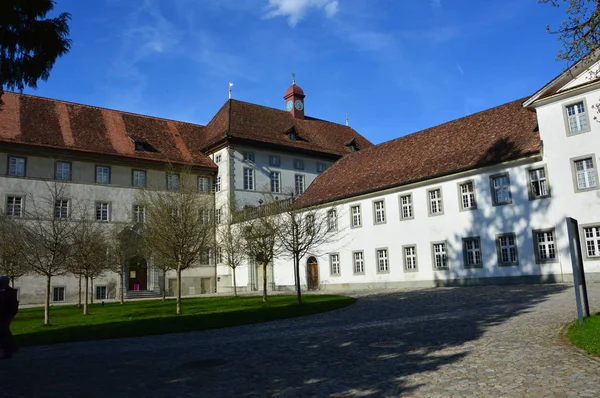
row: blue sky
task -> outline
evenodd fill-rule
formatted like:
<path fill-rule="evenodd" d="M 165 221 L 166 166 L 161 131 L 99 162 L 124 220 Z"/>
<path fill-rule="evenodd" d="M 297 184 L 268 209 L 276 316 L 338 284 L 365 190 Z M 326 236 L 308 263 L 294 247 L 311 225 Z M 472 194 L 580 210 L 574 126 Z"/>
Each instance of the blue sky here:
<path fill-rule="evenodd" d="M 201 124 L 206 124 L 227 99 L 228 82 L 232 81 L 234 98 L 284 110 L 283 94 L 291 82 L 291 73 L 295 71 L 298 85 L 306 92 L 306 115 L 342 123 L 349 112 L 351 126 L 376 144 L 532 94 L 564 69 L 565 65 L 554 60 L 561 43 L 544 29 L 548 23 L 554 26 L 564 18 L 564 11 L 532 0 L 111 0 L 88 1 L 57 0 L 55 12 L 69 11 L 72 15 L 71 28 L 72 50 L 56 63 L 48 82 L 40 82 L 37 90 L 25 90 L 31 94 Z"/>

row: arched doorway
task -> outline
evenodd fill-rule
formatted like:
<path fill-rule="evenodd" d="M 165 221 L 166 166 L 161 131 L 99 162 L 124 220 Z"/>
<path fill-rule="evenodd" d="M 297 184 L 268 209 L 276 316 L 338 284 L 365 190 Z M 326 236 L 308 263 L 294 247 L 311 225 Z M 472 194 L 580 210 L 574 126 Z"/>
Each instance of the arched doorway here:
<path fill-rule="evenodd" d="M 148 284 L 148 273 L 147 262 L 144 258 L 136 256 L 130 260 L 129 270 L 128 277 L 128 290 L 136 291 L 139 290 L 147 290 Z"/>
<path fill-rule="evenodd" d="M 314 290 L 319 288 L 319 272 L 317 259 L 313 255 L 307 259 L 307 286 L 309 290 Z"/>

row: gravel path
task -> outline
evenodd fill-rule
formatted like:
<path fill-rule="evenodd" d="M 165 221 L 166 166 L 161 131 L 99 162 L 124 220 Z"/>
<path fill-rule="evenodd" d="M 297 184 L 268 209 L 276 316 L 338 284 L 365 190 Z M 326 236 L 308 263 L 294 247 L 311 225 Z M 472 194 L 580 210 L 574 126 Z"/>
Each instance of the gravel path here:
<path fill-rule="evenodd" d="M 559 340 L 560 327 L 576 316 L 572 285 L 545 285 L 497 286 L 384 291 L 352 293 L 360 298 L 355 305 L 338 311 L 276 322 L 217 330 L 139 338 L 23 348 L 9 361 L 0 361 L 0 396 L 13 397 L 271 397 L 394 397 L 399 396 L 454 397 L 480 396 L 495 397 L 589 397 L 600 396 L 600 361 L 588 358 Z M 591 284 L 589 288 L 592 311 L 600 310 L 600 284 Z"/>

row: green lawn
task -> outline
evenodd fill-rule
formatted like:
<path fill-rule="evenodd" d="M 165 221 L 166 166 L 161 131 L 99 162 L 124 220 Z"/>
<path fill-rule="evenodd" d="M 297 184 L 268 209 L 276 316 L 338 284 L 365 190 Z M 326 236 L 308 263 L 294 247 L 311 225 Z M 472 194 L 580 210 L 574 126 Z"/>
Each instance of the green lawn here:
<path fill-rule="evenodd" d="M 285 296 L 279 295 L 269 297 L 268 302 L 264 304 L 260 296 L 191 298 L 182 300 L 183 315 L 175 315 L 175 300 L 164 300 L 129 301 L 122 305 L 118 303 L 96 304 L 90 306 L 90 315 L 85 316 L 81 314 L 82 310 L 74 306 L 51 306 L 51 326 L 43 326 L 43 308 L 28 308 L 20 309 L 12 324 L 11 328 L 18 344 L 22 346 L 47 344 L 172 333 L 218 328 L 263 322 L 318 313 L 344 307 L 355 302 L 354 298 L 332 295 L 303 295 L 303 305 L 297 305 L 296 296 Z"/>
<path fill-rule="evenodd" d="M 567 334 L 571 342 L 587 351 L 589 353 L 595 355 L 600 356 L 600 313 L 599 313 L 584 319 L 584 323 L 580 325 L 576 322 L 568 328 Z"/>

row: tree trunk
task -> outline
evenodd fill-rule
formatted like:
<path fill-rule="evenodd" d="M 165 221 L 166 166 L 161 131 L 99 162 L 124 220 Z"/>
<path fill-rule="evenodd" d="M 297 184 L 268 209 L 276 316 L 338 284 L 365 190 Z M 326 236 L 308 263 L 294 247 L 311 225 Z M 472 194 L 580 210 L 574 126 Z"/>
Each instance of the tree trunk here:
<path fill-rule="evenodd" d="M 163 270 L 163 279 L 162 296 L 162 300 L 164 301 L 166 300 L 167 282 L 167 274 L 166 270 Z"/>
<path fill-rule="evenodd" d="M 234 292 L 234 296 L 237 297 L 237 292 L 236 275 L 236 268 L 233 268 L 233 278 Z"/>
<path fill-rule="evenodd" d="M 83 275 L 79 274 L 78 283 L 78 302 L 77 307 L 80 308 L 81 308 L 82 300 L 81 301 L 82 291 L 82 276 Z"/>
<path fill-rule="evenodd" d="M 13 276 L 10 277 L 11 282 L 11 286 L 14 290 L 15 277 Z"/>
<path fill-rule="evenodd" d="M 123 304 L 124 304 L 124 294 L 125 286 L 124 288 L 125 271 L 123 265 L 121 268 L 119 278 L 120 276 L 120 303 Z"/>
<path fill-rule="evenodd" d="M 178 263 L 177 268 L 177 297 L 176 302 L 177 300 L 176 309 L 176 314 L 180 315 L 182 313 L 181 308 L 181 265 L 182 264 Z"/>
<path fill-rule="evenodd" d="M 297 284 L 296 282 L 297 294 L 298 304 L 302 304 L 301 285 L 300 278 L 299 263 L 300 261 L 299 256 L 296 252 L 294 256 L 294 261 L 295 273 Z"/>
<path fill-rule="evenodd" d="M 263 302 L 267 302 L 267 267 L 268 263 L 264 262 L 263 263 Z"/>
<path fill-rule="evenodd" d="M 47 275 L 46 278 L 46 293 L 44 311 L 44 325 L 50 325 L 50 299 L 51 279 L 51 275 Z"/>
<path fill-rule="evenodd" d="M 94 278 L 92 277 L 90 277 L 90 296 L 89 294 L 90 300 L 90 305 L 92 305 L 94 301 L 93 302 L 94 298 L 93 295 L 94 291 L 94 287 L 93 282 Z"/>
<path fill-rule="evenodd" d="M 89 314 L 88 309 L 88 297 L 89 289 L 88 278 L 86 275 L 85 280 L 85 292 L 83 306 L 83 313 L 84 315 L 88 315 Z"/>

